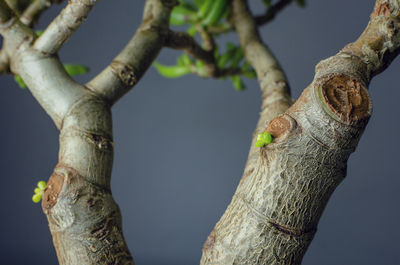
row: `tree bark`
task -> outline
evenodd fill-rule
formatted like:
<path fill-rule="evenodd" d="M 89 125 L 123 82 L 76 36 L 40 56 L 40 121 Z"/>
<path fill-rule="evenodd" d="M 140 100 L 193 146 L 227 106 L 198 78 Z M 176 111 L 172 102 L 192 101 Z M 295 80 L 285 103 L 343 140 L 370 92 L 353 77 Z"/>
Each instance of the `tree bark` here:
<path fill-rule="evenodd" d="M 317 229 L 317 224 L 331 194 L 345 176 L 348 157 L 355 149 L 372 111 L 371 101 L 367 89 L 372 77 L 385 69 L 399 52 L 399 11 L 400 1 L 377 0 L 376 4 L 367 28 L 357 41 L 347 46 L 337 54 L 319 63 L 316 68 L 315 78 L 294 104 L 281 115 L 273 118 L 279 112 L 270 101 L 269 93 L 277 93 L 277 82 L 272 80 L 277 67 L 266 67 L 264 62 L 273 61 L 271 55 L 260 56 L 261 44 L 254 21 L 244 0 L 233 0 L 233 20 L 247 58 L 257 71 L 263 95 L 263 109 L 256 129 L 256 133 L 266 130 L 274 136 L 274 142 L 257 150 L 254 146 L 254 137 L 248 160 L 241 180 L 230 204 L 204 244 L 201 264 L 301 264 L 302 259 Z"/>
<path fill-rule="evenodd" d="M 172 0 L 147 0 L 142 24 L 130 42 L 109 67 L 97 77 L 104 83 L 92 82 L 90 88 L 76 83 L 66 72 L 57 56 L 57 52 L 84 20 L 96 2 L 91 0 L 71 0 L 38 39 L 32 30 L 22 23 L 4 1 L 0 0 L 0 31 L 5 40 L 2 53 L 6 53 L 5 62 L 9 59 L 11 71 L 21 76 L 36 99 L 53 120 L 60 132 L 60 141 L 59 160 L 43 194 L 42 207 L 47 217 L 58 259 L 60 264 L 96 265 L 101 264 L 135 264 L 123 237 L 120 209 L 113 199 L 110 187 L 111 172 L 113 159 L 113 146 L 111 106 L 134 85 L 150 65 L 161 49 L 168 32 L 169 13 L 176 2 Z M 136 82 L 130 82 L 134 76 Z"/>
<path fill-rule="evenodd" d="M 232 19 L 247 59 L 256 70 L 262 94 L 262 109 L 244 173 L 230 205 L 205 242 L 201 264 L 299 264 L 316 231 L 319 219 L 331 194 L 345 176 L 348 157 L 355 149 L 372 111 L 371 102 L 367 89 L 372 77 L 384 70 L 400 51 L 400 0 L 377 0 L 367 28 L 357 41 L 348 45 L 336 55 L 318 63 L 313 81 L 294 104 L 289 94 L 289 86 L 283 71 L 267 46 L 263 44 L 257 30 L 257 25 L 244 0 L 232 0 Z M 42 207 L 47 217 L 60 264 L 134 264 L 122 234 L 121 213 L 111 194 L 110 185 L 113 151 L 111 106 L 137 83 L 163 46 L 171 45 L 171 32 L 168 26 L 170 11 L 177 2 L 173 0 L 147 0 L 142 23 L 134 36 L 113 62 L 84 87 L 68 77 L 56 53 L 86 18 L 96 2 L 91 0 L 71 0 L 39 38 L 26 24 L 31 23 L 31 19 L 21 22 L 18 18 L 19 8 L 18 1 L 0 0 L 0 32 L 5 39 L 0 55 L 0 72 L 10 72 L 20 75 L 33 95 L 53 120 L 60 132 L 59 162 L 50 178 L 43 197 Z M 274 138 L 273 143 L 261 148 L 254 147 L 256 134 L 267 130 Z M 174 43 L 179 48 L 201 51 L 191 43 Z M 42 6 L 32 13 L 40 13 L 46 6 Z"/>

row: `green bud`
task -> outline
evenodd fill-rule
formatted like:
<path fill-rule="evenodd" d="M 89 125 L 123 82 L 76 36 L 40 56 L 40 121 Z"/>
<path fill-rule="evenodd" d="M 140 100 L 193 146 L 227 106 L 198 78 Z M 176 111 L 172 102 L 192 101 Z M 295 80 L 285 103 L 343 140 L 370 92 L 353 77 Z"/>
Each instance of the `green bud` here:
<path fill-rule="evenodd" d="M 268 144 L 272 143 L 273 139 L 271 135 L 266 131 L 265 132 L 258 134 L 257 137 L 255 145 L 257 147 L 261 147 Z"/>
<path fill-rule="evenodd" d="M 272 141 L 272 136 L 266 131 L 262 134 L 262 138 L 265 144 L 270 144 Z"/>
<path fill-rule="evenodd" d="M 41 193 L 43 190 L 38 187 L 34 189 L 34 193 L 37 194 Z"/>
<path fill-rule="evenodd" d="M 32 197 L 32 201 L 35 203 L 41 202 L 40 201 L 42 197 L 42 194 L 34 194 Z"/>
<path fill-rule="evenodd" d="M 25 88 L 27 87 L 25 83 L 22 78 L 18 75 L 16 75 L 15 74 L 14 79 L 16 82 L 20 87 L 21 88 Z"/>
<path fill-rule="evenodd" d="M 44 190 L 45 189 L 47 185 L 45 181 L 39 181 L 37 185 L 41 190 Z"/>
<path fill-rule="evenodd" d="M 73 64 L 64 64 L 64 67 L 67 73 L 71 76 L 79 75 L 88 73 L 89 72 L 89 68 L 85 66 L 81 65 Z"/>
<path fill-rule="evenodd" d="M 261 141 L 256 141 L 255 145 L 256 147 L 260 147 L 264 146 L 264 142 L 260 140 Z"/>

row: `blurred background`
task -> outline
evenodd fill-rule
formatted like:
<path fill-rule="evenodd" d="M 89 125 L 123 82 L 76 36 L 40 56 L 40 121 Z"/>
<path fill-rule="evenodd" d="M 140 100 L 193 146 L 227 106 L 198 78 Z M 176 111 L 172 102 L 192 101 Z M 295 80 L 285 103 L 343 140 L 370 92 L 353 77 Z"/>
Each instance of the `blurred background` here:
<path fill-rule="evenodd" d="M 251 135 L 257 121 L 260 107 L 260 93 L 256 80 L 245 80 L 248 89 L 238 93 L 229 81 L 205 79 L 190 75 L 177 79 L 164 79 L 151 67 L 138 85 L 113 107 L 115 154 L 112 182 L 113 194 L 122 211 L 124 234 L 137 265 L 190 265 L 199 263 L 203 243 L 229 203 L 242 174 L 249 147 Z M 334 193 L 321 219 L 317 233 L 303 261 L 307 265 L 329 265 L 346 264 L 353 265 L 400 264 L 399 193 L 400 180 L 398 131 L 400 90 L 399 84 L 400 58 L 371 82 L 370 91 L 374 105 L 374 112 L 357 150 L 350 158 L 347 177 Z M 58 264 L 46 220 L 39 204 L 35 204 L 30 200 L 38 180 L 47 180 L 57 162 L 58 132 L 50 119 L 27 90 L 20 89 L 11 76 L 0 76 L 1 95 L 0 100 L 1 189 L 0 248 L 1 264 L 10 265 L 35 264 Z M 368 22 L 374 1 L 356 0 L 317 1 L 309 0 L 305 10 L 293 4 L 285 10 L 271 23 L 261 29 L 262 36 L 279 59 L 289 78 L 294 98 L 312 81 L 316 64 L 322 59 L 327 58 L 358 37 Z M 99 2 L 83 25 L 61 51 L 60 56 L 64 63 L 79 63 L 91 67 L 91 73 L 75 79 L 80 82 L 86 82 L 108 64 L 131 37 L 140 23 L 144 1 L 116 0 Z M 173 64 L 180 52 L 163 49 L 157 60 L 165 64 Z M 58 6 L 46 12 L 37 28 L 42 30 L 63 7 Z M 260 13 L 264 10 L 261 0 L 250 0 L 253 12 Z M 221 37 L 220 42 L 237 42 L 237 35 L 231 34 Z"/>

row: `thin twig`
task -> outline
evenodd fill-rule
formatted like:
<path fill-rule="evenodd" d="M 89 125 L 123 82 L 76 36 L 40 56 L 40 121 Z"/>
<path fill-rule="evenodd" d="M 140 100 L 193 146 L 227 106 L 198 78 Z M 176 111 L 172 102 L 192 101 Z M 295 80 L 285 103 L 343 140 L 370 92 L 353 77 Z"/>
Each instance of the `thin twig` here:
<path fill-rule="evenodd" d="M 273 20 L 277 14 L 281 11 L 287 6 L 294 1 L 292 0 L 280 0 L 280 1 L 275 4 L 274 4 L 266 10 L 265 14 L 259 16 L 255 16 L 254 18 L 257 25 L 263 25 Z"/>
<path fill-rule="evenodd" d="M 166 39 L 164 46 L 170 48 L 174 49 L 183 50 L 189 55 L 196 59 L 200 60 L 204 65 L 205 75 L 204 73 L 200 73 L 195 65 L 192 66 L 191 72 L 202 77 L 208 77 L 219 78 L 227 76 L 244 74 L 244 72 L 241 68 L 237 67 L 221 68 L 218 67 L 214 56 L 215 43 L 209 34 L 203 33 L 203 35 L 208 47 L 208 50 L 202 48 L 196 41 L 192 36 L 185 32 L 179 32 L 169 31 L 168 36 Z"/>

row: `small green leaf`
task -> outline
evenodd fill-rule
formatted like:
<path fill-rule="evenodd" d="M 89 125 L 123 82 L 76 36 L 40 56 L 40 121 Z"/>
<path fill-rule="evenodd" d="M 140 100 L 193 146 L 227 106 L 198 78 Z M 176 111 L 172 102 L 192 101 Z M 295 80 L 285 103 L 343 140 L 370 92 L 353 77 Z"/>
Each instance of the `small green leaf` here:
<path fill-rule="evenodd" d="M 230 76 L 230 78 L 234 86 L 237 91 L 242 91 L 246 89 L 246 88 L 242 80 L 239 75 L 234 75 L 236 76 Z"/>
<path fill-rule="evenodd" d="M 257 76 L 257 75 L 253 67 L 246 61 L 245 61 L 241 67 L 243 77 L 244 76 L 250 78 L 256 78 Z"/>
<path fill-rule="evenodd" d="M 183 54 L 177 58 L 177 65 L 180 66 L 187 66 L 191 64 L 192 62 L 188 55 L 184 53 L 185 54 Z"/>
<path fill-rule="evenodd" d="M 40 37 L 44 31 L 45 30 L 36 30 L 35 32 L 38 38 L 39 37 Z"/>
<path fill-rule="evenodd" d="M 237 47 L 233 55 L 233 57 L 231 61 L 231 66 L 233 67 L 237 67 L 240 63 L 244 57 L 244 53 L 242 49 L 239 47 Z"/>
<path fill-rule="evenodd" d="M 216 58 L 217 64 L 219 68 L 227 67 L 234 57 L 237 47 L 233 44 L 231 43 L 227 43 L 227 46 L 226 51 L 224 54 L 216 56 Z"/>
<path fill-rule="evenodd" d="M 37 194 L 41 193 L 42 191 L 43 190 L 38 187 L 34 189 L 34 193 Z"/>
<path fill-rule="evenodd" d="M 190 70 L 188 66 L 182 66 L 178 65 L 170 66 L 163 65 L 157 62 L 154 62 L 153 65 L 162 76 L 169 78 L 177 78 L 187 74 L 190 73 Z"/>
<path fill-rule="evenodd" d="M 233 49 L 228 49 L 225 53 L 218 57 L 217 62 L 218 67 L 223 68 L 221 67 L 226 67 L 228 64 L 232 59 L 235 52 Z"/>
<path fill-rule="evenodd" d="M 81 65 L 73 64 L 64 64 L 64 67 L 67 73 L 71 76 L 79 75 L 88 73 L 89 72 L 89 68 L 85 66 Z"/>
<path fill-rule="evenodd" d="M 211 26 L 217 23 L 224 15 L 226 11 L 229 7 L 229 0 L 215 0 L 210 10 L 207 15 L 202 21 L 202 25 L 209 26 Z"/>
<path fill-rule="evenodd" d="M 39 203 L 42 197 L 42 194 L 34 194 L 32 197 L 32 201 L 35 203 Z"/>
<path fill-rule="evenodd" d="M 44 190 L 46 188 L 47 184 L 45 181 L 39 181 L 37 185 L 37 187 L 38 187 L 42 190 Z"/>
<path fill-rule="evenodd" d="M 204 0 L 199 10 L 198 15 L 201 19 L 204 19 L 208 14 L 211 10 L 212 7 L 215 0 Z"/>
<path fill-rule="evenodd" d="M 171 13 L 170 19 L 170 23 L 174 25 L 183 25 L 187 23 L 194 23 L 197 18 L 197 12 L 193 11 L 182 5 L 177 5 L 179 6 L 174 7 Z"/>
<path fill-rule="evenodd" d="M 195 67 L 196 67 L 195 70 L 197 74 L 201 77 L 206 77 L 208 76 L 205 70 L 205 66 L 203 62 L 199 60 L 196 60 Z"/>
<path fill-rule="evenodd" d="M 22 78 L 18 75 L 16 75 L 15 74 L 14 79 L 16 82 L 20 87 L 21 88 L 25 88 L 27 87 L 25 83 Z"/>

